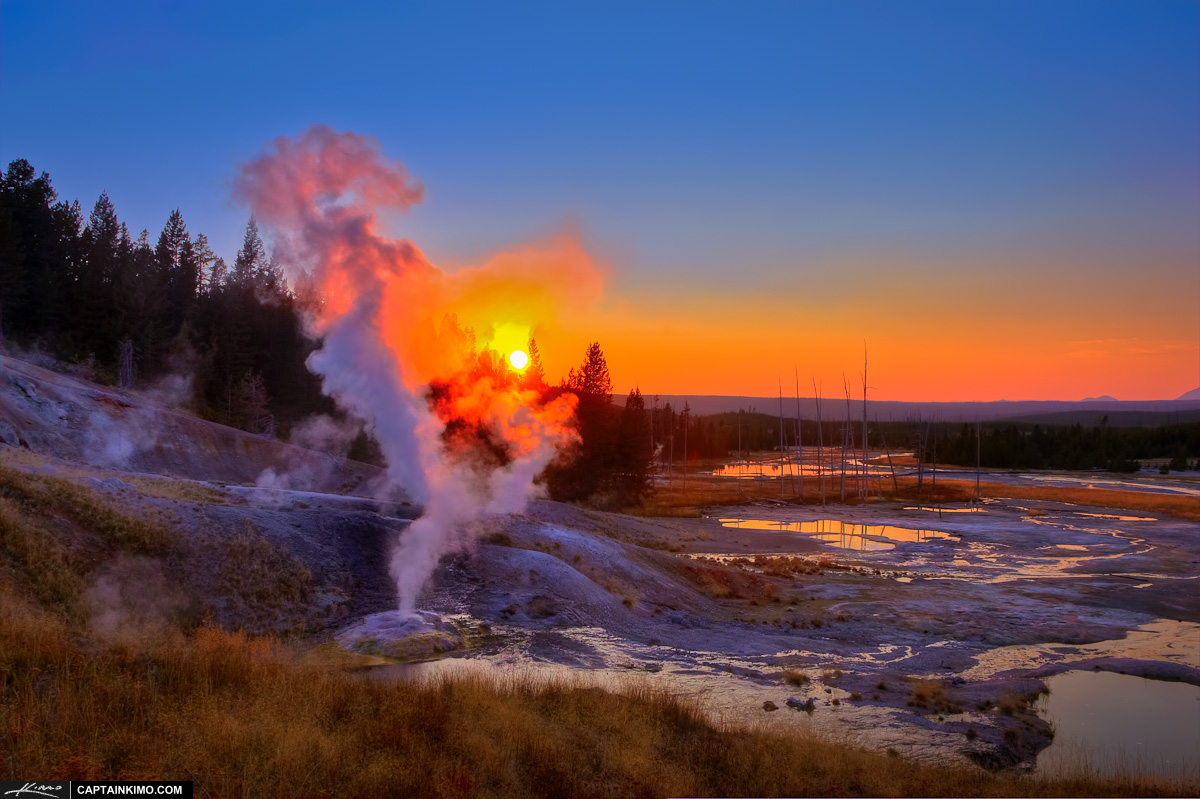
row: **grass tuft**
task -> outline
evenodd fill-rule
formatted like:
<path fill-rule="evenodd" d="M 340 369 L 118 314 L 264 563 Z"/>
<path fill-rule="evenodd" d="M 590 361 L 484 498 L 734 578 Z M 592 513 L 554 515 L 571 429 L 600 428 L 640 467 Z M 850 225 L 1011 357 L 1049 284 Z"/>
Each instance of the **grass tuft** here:
<path fill-rule="evenodd" d="M 783 674 L 783 682 L 788 685 L 799 686 L 804 685 L 810 681 L 809 676 L 803 671 L 796 669 L 786 669 Z"/>
<path fill-rule="evenodd" d="M 957 714 L 963 712 L 961 705 L 950 697 L 944 684 L 935 680 L 914 680 L 906 705 L 937 713 Z"/>

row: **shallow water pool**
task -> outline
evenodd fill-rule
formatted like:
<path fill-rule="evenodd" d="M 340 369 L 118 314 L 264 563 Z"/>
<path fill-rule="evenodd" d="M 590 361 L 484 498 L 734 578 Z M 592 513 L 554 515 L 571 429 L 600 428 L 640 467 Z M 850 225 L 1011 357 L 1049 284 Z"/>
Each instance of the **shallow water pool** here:
<path fill-rule="evenodd" d="M 723 518 L 719 521 L 726 527 L 738 529 L 752 529 L 799 533 L 839 548 L 863 551 L 879 551 L 890 550 L 900 543 L 920 543 L 940 539 L 958 541 L 957 537 L 945 532 L 925 529 L 913 529 L 888 525 L 857 524 L 843 521 L 826 519 L 802 522 L 790 522 L 735 518 Z"/>
<path fill-rule="evenodd" d="M 1070 671 L 1047 679 L 1052 694 L 1043 698 L 1039 712 L 1056 727 L 1055 741 L 1038 756 L 1037 772 L 1049 775 L 1066 775 L 1084 766 L 1109 776 L 1123 771 L 1195 779 L 1200 761 L 1200 686 L 1146 679 L 1138 676 L 1092 671 Z"/>

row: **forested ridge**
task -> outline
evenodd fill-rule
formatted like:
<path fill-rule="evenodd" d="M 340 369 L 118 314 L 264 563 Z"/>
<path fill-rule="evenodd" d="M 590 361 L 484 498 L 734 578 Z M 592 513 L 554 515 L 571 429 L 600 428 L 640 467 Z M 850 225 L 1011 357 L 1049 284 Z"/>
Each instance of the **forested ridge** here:
<path fill-rule="evenodd" d="M 58 360 L 72 364 L 96 381 L 126 387 L 149 384 L 170 372 L 191 375 L 193 410 L 203 417 L 261 434 L 286 434 L 293 423 L 310 414 L 335 410 L 304 362 L 317 345 L 305 336 L 296 299 L 278 267 L 268 256 L 253 217 L 248 221 L 243 244 L 231 266 L 212 250 L 204 233 L 191 234 L 179 209 L 170 212 L 156 240 L 144 229 L 134 238 L 106 193 L 101 195 L 85 218 L 79 202 L 60 201 L 47 173 L 38 174 L 26 160 L 14 160 L 0 178 L 0 335 L 21 346 L 36 346 Z"/>
<path fill-rule="evenodd" d="M 1195 459 L 1200 456 L 1200 424 L 1180 424 L 1145 428 L 1129 427 L 1111 427 L 1103 419 L 1101 424 L 1088 427 L 1081 424 L 1050 426 L 1036 424 L 1006 423 L 983 425 L 977 429 L 975 425 L 948 426 L 942 430 L 936 445 L 936 459 L 943 463 L 973 466 L 978 458 L 982 466 L 1015 469 L 1104 469 L 1116 472 L 1134 472 L 1140 468 L 1139 460 L 1170 460 L 1162 465 L 1168 470 L 1180 471 L 1195 467 Z M 924 452 L 927 460 L 935 459 L 934 447 L 931 443 Z"/>

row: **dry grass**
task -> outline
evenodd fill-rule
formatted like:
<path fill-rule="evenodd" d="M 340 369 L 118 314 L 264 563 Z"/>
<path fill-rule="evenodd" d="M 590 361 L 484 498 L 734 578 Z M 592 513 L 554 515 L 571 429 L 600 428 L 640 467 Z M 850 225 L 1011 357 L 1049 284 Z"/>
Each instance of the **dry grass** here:
<path fill-rule="evenodd" d="M 736 505 L 755 500 L 780 500 L 790 503 L 801 503 L 793 480 L 786 479 L 782 496 L 778 479 L 756 480 L 738 480 L 726 477 L 714 477 L 707 471 L 689 474 L 686 481 L 677 475 L 671 485 L 658 485 L 653 495 L 639 508 L 628 509 L 630 513 L 642 516 L 681 517 L 698 517 L 705 506 Z M 819 482 L 813 477 L 806 477 L 804 483 L 803 504 L 820 503 Z M 840 483 L 838 479 L 825 478 L 827 502 L 835 503 L 840 497 Z M 846 484 L 846 504 L 859 504 L 854 481 L 848 474 Z M 877 484 L 876 479 L 871 478 L 872 492 Z"/>
<path fill-rule="evenodd" d="M 79 607 L 96 562 L 123 552 L 155 552 L 169 539 L 170 531 L 122 512 L 110 499 L 64 481 L 0 471 L 0 754 L 0 779 L 193 779 L 197 796 L 575 796 L 826 795 L 1193 795 L 1196 787 L 1138 778 L 1043 781 L 966 769 L 935 768 L 804 736 L 711 725 L 694 703 L 636 684 L 623 694 L 514 676 L 500 682 L 471 679 L 423 684 L 363 679 L 357 669 L 365 663 L 326 646 L 304 652 L 278 641 L 207 626 L 97 637 Z M 242 564 L 231 592 L 269 585 L 269 575 L 255 570 L 269 558 L 249 532 L 230 538 L 228 559 Z M 709 580 L 750 591 L 764 578 L 735 569 L 704 567 Z M 298 573 L 286 585 L 303 584 Z"/>
<path fill-rule="evenodd" d="M 1000 498 L 1041 500 L 1063 502 L 1107 508 L 1140 511 L 1160 515 L 1169 515 L 1200 522 L 1200 501 L 1196 497 L 1103 489 L 1027 486 L 1011 486 L 1000 484 L 984 484 L 980 490 L 986 490 L 988 496 Z"/>
<path fill-rule="evenodd" d="M 822 573 L 821 563 L 809 559 L 788 555 L 769 556 L 765 555 L 756 555 L 749 562 L 755 567 L 761 569 L 764 574 L 781 577 L 792 577 L 800 575 L 814 575 Z"/>
<path fill-rule="evenodd" d="M 956 714 L 964 711 L 959 703 L 950 697 L 944 684 L 935 680 L 914 680 L 907 702 L 907 706 L 914 707 L 936 713 Z"/>
<path fill-rule="evenodd" d="M 82 597 L 90 581 L 88 575 L 95 565 L 117 554 L 138 556 L 161 554 L 172 542 L 172 532 L 158 521 L 145 519 L 126 513 L 107 498 L 70 480 L 48 475 L 31 475 L 6 467 L 0 467 L 0 576 L 19 588 L 23 594 L 71 619 L 78 619 L 85 612 Z"/>
<path fill-rule="evenodd" d="M 782 497 L 778 479 L 741 480 L 711 476 L 711 471 L 724 462 L 692 464 L 685 479 L 678 467 L 671 485 L 658 485 L 654 494 L 641 507 L 629 509 L 632 514 L 650 517 L 699 517 L 705 507 L 740 504 L 756 500 L 781 500 L 791 503 L 811 504 L 820 501 L 820 483 L 813 477 L 805 477 L 803 499 L 797 495 L 795 481 L 785 480 Z M 980 489 L 984 496 L 997 498 L 1054 501 L 1167 515 L 1200 521 L 1200 502 L 1194 497 L 1119 490 L 1045 486 L 1013 486 L 1001 483 L 981 482 Z M 893 490 L 890 474 L 880 481 L 876 475 L 870 479 L 872 499 L 880 485 L 886 500 L 934 502 L 969 502 L 975 498 L 975 481 L 938 479 L 935 486 L 928 476 L 919 489 L 915 477 L 899 477 L 899 490 Z M 825 477 L 826 501 L 835 505 L 840 497 L 840 477 Z M 846 505 L 860 504 L 854 478 L 846 475 Z"/>
<path fill-rule="evenodd" d="M 686 473 L 677 463 L 670 483 L 657 483 L 653 494 L 639 507 L 629 508 L 624 511 L 634 515 L 652 517 L 699 517 L 703 508 L 721 505 L 735 505 L 756 500 L 780 500 L 792 503 L 801 502 L 795 481 L 790 478 L 785 480 L 781 491 L 779 479 L 737 479 L 713 476 L 712 471 L 725 465 L 724 459 L 689 463 Z M 809 504 L 821 501 L 820 485 L 814 476 L 805 476 L 802 503 Z M 825 481 L 827 501 L 836 501 L 839 496 L 840 478 L 826 476 Z M 855 481 L 851 475 L 846 475 L 847 504 L 857 504 Z M 878 481 L 873 477 L 871 483 L 873 492 Z"/>
<path fill-rule="evenodd" d="M 0 467 L 0 497 L 35 512 L 55 511 L 61 513 L 78 526 L 98 535 L 103 541 L 116 550 L 139 554 L 160 554 L 169 542 L 169 535 L 162 525 L 133 516 L 121 510 L 112 502 L 93 491 L 70 480 L 50 475 L 31 475 L 6 467 Z"/>
<path fill-rule="evenodd" d="M 783 682 L 788 685 L 801 686 L 809 682 L 809 676 L 803 671 L 796 669 L 786 669 L 783 674 Z"/>
<path fill-rule="evenodd" d="M 125 496 L 102 493 L 58 476 L 31 475 L 0 466 L 0 579 L 37 603 L 76 623 L 96 614 L 119 617 L 124 625 L 136 619 L 195 626 L 209 612 L 221 623 L 255 632 L 302 631 L 310 621 L 320 621 L 314 606 L 311 574 L 300 560 L 276 546 L 246 521 L 242 529 L 230 533 L 196 529 L 187 537 L 151 507 L 142 516 L 119 504 Z"/>
<path fill-rule="evenodd" d="M 141 475 L 121 476 L 124 481 L 137 487 L 141 493 L 147 496 L 208 505 L 245 505 L 245 500 L 210 486 L 192 481 L 153 477 Z"/>
<path fill-rule="evenodd" d="M 1197 498 L 1180 495 L 1080 487 L 1034 486 L 1016 486 L 999 483 L 982 482 L 979 489 L 984 496 L 995 498 L 1061 502 L 1122 510 L 1138 511 L 1200 521 L 1200 502 Z M 901 479 L 901 491 L 894 495 L 896 499 L 950 502 L 968 502 L 975 497 L 975 485 L 973 481 L 950 480 L 938 480 L 936 493 L 927 479 L 922 491 L 918 491 L 914 478 Z"/>
<path fill-rule="evenodd" d="M 1138 779 L 1046 781 L 969 770 L 929 767 L 812 738 L 712 726 L 694 704 L 641 685 L 621 694 L 515 676 L 499 682 L 471 679 L 421 684 L 364 680 L 339 669 L 331 658 L 304 658 L 277 642 L 203 626 L 189 637 L 175 632 L 152 640 L 83 647 L 64 621 L 7 592 L 0 600 L 0 772 L 5 780 L 34 773 L 46 779 L 191 779 L 198 796 L 575 796 L 588 797 L 737 795 L 742 796 L 805 795 L 976 796 L 1190 794 L 1189 787 Z"/>

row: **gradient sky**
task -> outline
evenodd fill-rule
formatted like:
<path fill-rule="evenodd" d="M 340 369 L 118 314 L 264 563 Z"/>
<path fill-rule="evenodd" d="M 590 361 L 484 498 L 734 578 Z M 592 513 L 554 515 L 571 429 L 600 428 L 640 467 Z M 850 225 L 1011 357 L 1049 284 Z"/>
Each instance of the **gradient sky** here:
<path fill-rule="evenodd" d="M 1200 385 L 1200 3 L 1193 0 L 1106 2 L 666 2 L 642 3 L 71 2 L 0 0 L 0 161 L 26 158 L 87 211 L 107 189 L 123 222 L 156 238 L 173 207 L 229 261 L 240 244 L 247 213 L 229 198 L 233 171 L 271 139 L 318 123 L 373 136 L 427 186 L 425 203 L 388 223 L 444 266 L 466 265 L 574 225 L 612 273 L 605 300 L 541 343 L 552 378 L 579 361 L 589 340 L 599 339 L 621 392 L 770 395 L 798 369 L 809 394 L 813 377 L 832 395 L 858 378 L 867 341 L 873 397 L 902 400 L 1074 399 L 1108 393 L 1121 399 L 1169 399 Z"/>

